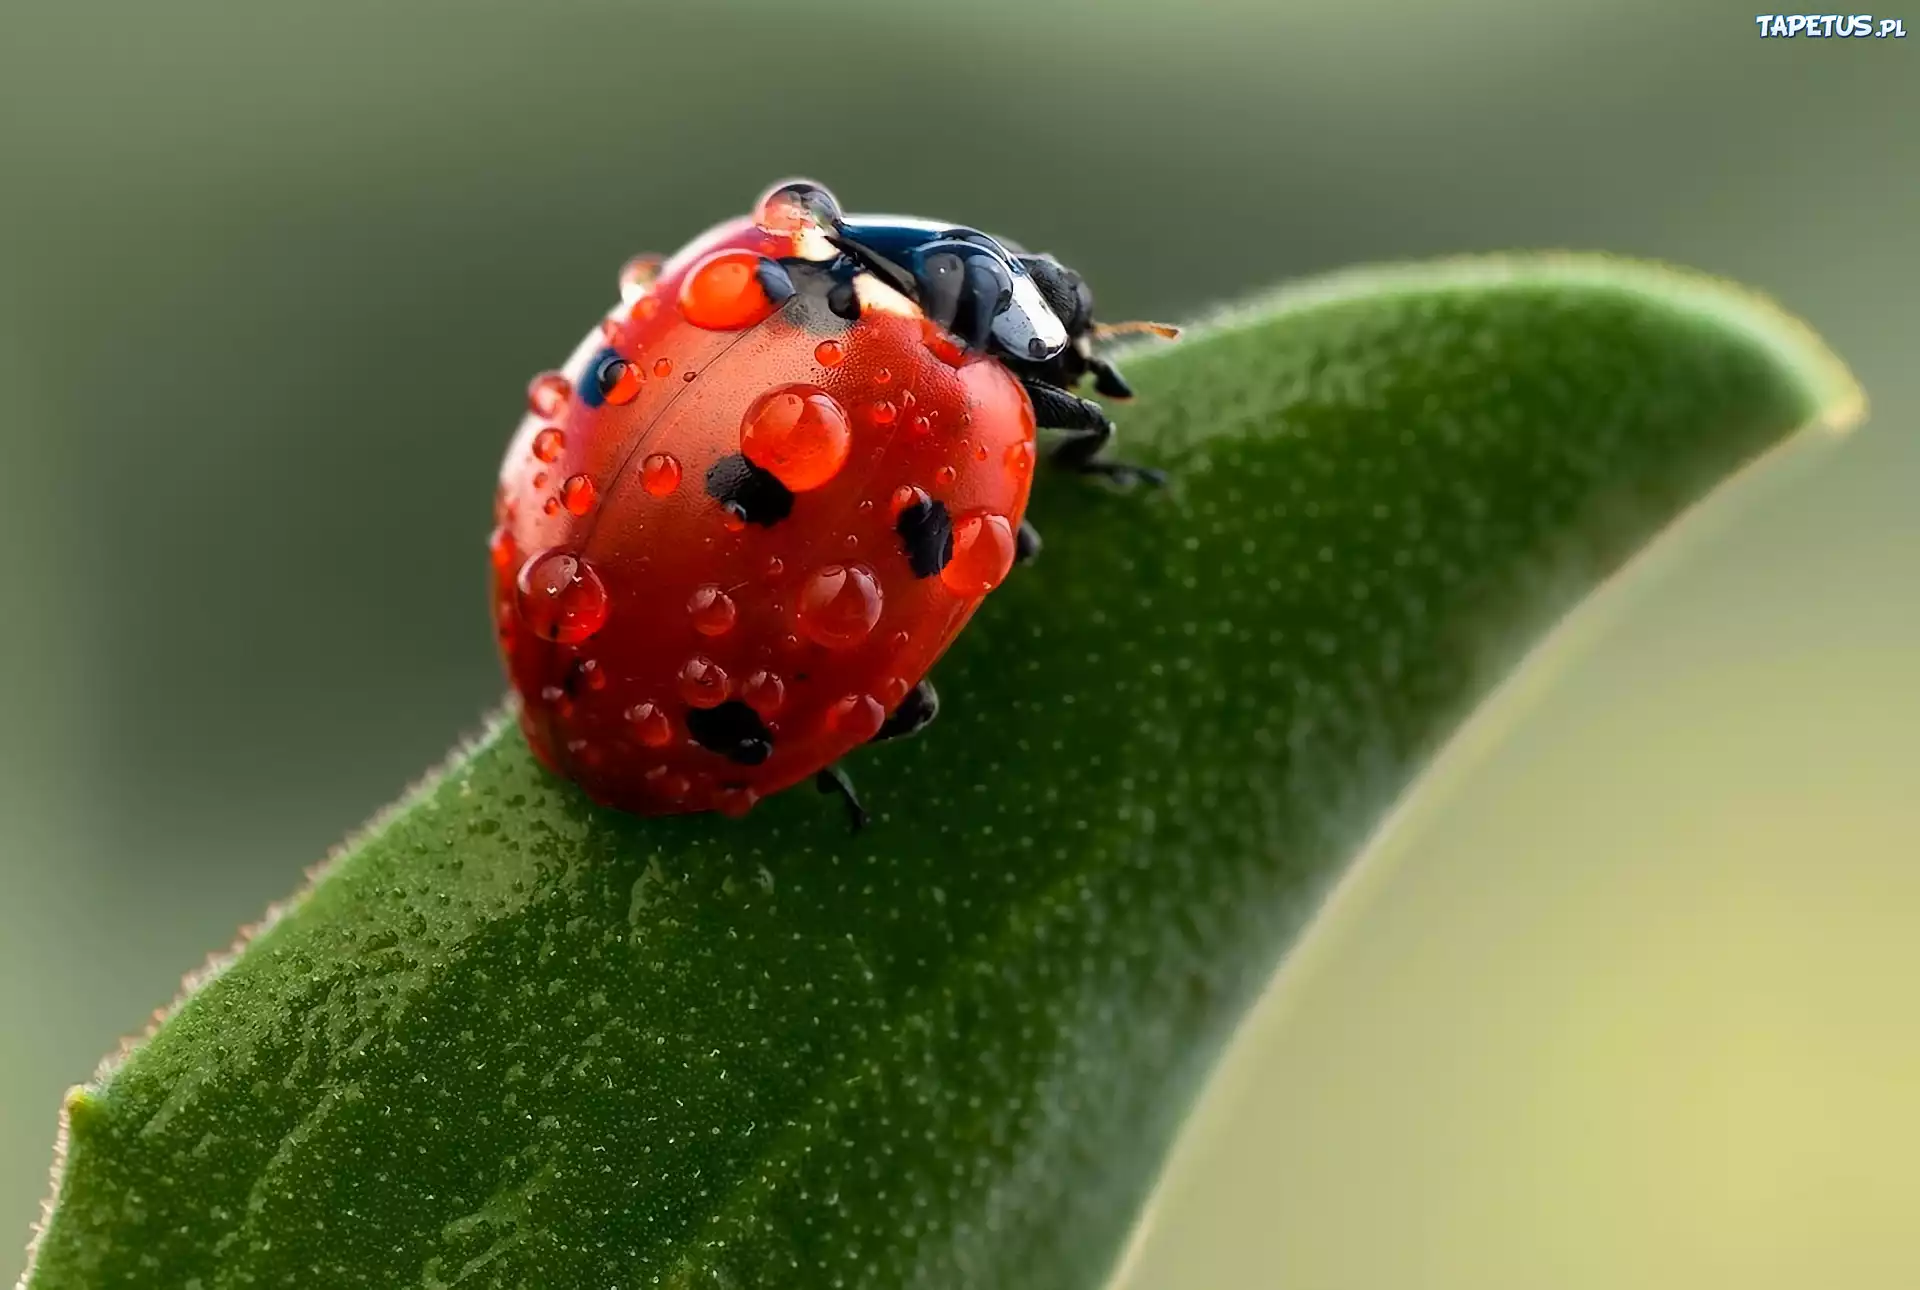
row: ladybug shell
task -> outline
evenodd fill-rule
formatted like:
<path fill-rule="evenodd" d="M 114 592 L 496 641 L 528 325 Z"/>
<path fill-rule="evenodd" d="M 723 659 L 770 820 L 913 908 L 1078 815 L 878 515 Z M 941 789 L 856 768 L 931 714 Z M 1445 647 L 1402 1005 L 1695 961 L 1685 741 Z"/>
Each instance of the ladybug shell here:
<path fill-rule="evenodd" d="M 754 266 L 797 253 L 794 236 L 741 220 L 715 228 L 670 259 L 644 293 L 626 300 L 558 372 L 537 377 L 501 470 L 492 543 L 495 623 L 527 738 L 540 759 L 604 804 L 644 814 L 749 809 L 758 798 L 813 775 L 873 736 L 1008 571 L 1033 476 L 1035 419 L 1025 390 L 999 362 L 962 350 L 904 297 L 863 278 L 858 322 L 835 316 L 819 289 L 771 300 Z"/>

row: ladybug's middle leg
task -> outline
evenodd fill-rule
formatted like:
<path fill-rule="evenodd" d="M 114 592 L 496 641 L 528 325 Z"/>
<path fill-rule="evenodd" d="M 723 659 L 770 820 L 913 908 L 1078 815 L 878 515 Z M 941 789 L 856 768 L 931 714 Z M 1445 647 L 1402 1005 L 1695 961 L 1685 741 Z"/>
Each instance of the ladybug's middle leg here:
<path fill-rule="evenodd" d="M 819 771 L 814 780 L 818 791 L 824 794 L 839 794 L 848 810 L 851 832 L 858 832 L 865 827 L 869 819 L 846 772 L 836 764 Z"/>
<path fill-rule="evenodd" d="M 1033 406 L 1038 427 L 1073 432 L 1052 451 L 1053 464 L 1083 474 L 1101 474 L 1123 483 L 1165 484 L 1166 474 L 1156 469 L 1098 457 L 1111 441 L 1116 429 L 1098 404 L 1059 387 L 1030 378 L 1023 383 Z"/>

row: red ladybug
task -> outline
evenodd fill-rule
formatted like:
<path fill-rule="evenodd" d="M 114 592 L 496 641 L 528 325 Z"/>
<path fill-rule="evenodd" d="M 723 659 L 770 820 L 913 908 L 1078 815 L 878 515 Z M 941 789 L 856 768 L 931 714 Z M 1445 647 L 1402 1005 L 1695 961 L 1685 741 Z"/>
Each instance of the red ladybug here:
<path fill-rule="evenodd" d="M 1057 261 L 959 226 L 893 217 L 847 218 L 823 187 L 798 181 L 771 189 L 751 216 L 717 226 L 662 264 L 643 256 L 622 273 L 622 301 L 560 370 L 537 376 L 501 470 L 492 543 L 494 621 L 527 738 L 541 761 L 606 805 L 644 814 L 748 810 L 758 798 L 809 778 L 844 796 L 856 827 L 866 818 L 836 760 L 859 745 L 913 733 L 934 718 L 939 702 L 926 674 L 988 594 L 1040 541 L 1023 519 L 1036 460 L 1036 425 L 1070 431 L 1050 459 L 1073 470 L 1157 483 L 1158 473 L 1099 457 L 1113 430 L 1098 405 L 1069 391 L 1087 376 L 1109 397 L 1130 392 L 1090 342 L 1119 329 L 1096 326 L 1087 284 Z"/>

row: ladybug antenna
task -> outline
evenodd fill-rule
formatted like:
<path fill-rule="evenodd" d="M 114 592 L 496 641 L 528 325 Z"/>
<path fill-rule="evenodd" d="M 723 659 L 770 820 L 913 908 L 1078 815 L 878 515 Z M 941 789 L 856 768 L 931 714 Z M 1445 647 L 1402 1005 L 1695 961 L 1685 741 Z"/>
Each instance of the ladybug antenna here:
<path fill-rule="evenodd" d="M 1149 334 L 1168 339 L 1175 339 L 1181 334 L 1180 329 L 1172 325 L 1148 321 L 1133 320 L 1114 323 L 1094 323 L 1089 332 L 1094 339 L 1101 340 L 1127 335 Z"/>

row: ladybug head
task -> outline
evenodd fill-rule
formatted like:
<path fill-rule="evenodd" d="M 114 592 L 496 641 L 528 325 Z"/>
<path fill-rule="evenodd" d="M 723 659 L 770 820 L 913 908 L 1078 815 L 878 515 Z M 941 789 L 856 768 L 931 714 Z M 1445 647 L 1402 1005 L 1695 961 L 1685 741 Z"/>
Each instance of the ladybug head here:
<path fill-rule="evenodd" d="M 1060 322 L 1070 340 L 1078 339 L 1093 327 L 1093 296 L 1090 286 L 1080 274 L 1047 254 L 1030 255 L 1024 254 L 1017 258 L 1034 284 L 1046 306 Z"/>

